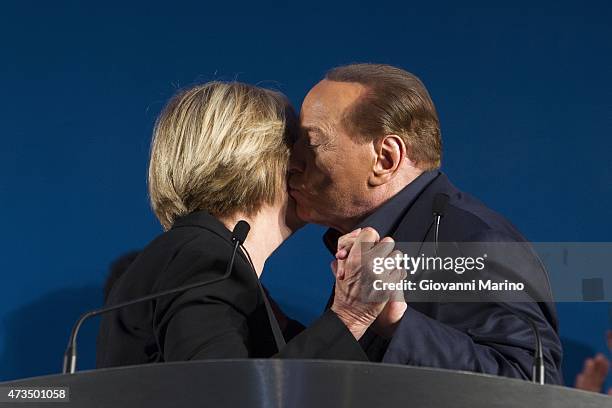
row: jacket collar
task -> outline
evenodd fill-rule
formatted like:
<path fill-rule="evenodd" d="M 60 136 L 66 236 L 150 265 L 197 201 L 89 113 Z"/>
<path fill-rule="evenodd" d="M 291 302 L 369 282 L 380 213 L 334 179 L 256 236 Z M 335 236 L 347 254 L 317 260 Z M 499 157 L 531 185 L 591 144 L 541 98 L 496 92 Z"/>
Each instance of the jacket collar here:
<path fill-rule="evenodd" d="M 446 177 L 438 170 L 432 170 L 423 173 L 386 202 L 379 207 L 356 226 L 355 228 L 371 227 L 377 230 L 381 238 L 385 236 L 394 236 L 400 225 L 404 220 L 408 211 L 412 208 L 414 203 L 417 201 L 424 191 L 440 177 Z M 334 254 L 336 250 L 338 238 L 343 234 L 334 229 L 330 228 L 326 232 L 323 237 L 323 241 L 330 252 Z"/>
<path fill-rule="evenodd" d="M 213 233 L 228 242 L 233 248 L 234 244 L 232 241 L 232 232 L 220 221 L 217 218 L 206 211 L 196 211 L 180 217 L 176 219 L 171 228 L 172 231 L 178 228 L 191 227 L 203 228 Z M 251 262 L 245 251 L 245 247 L 241 247 L 238 253 L 241 258 L 250 265 Z"/>
<path fill-rule="evenodd" d="M 205 211 L 196 211 L 189 214 L 177 218 L 173 224 L 171 229 L 174 229 L 184 227 L 198 227 L 210 230 L 211 231 L 225 239 L 231 241 L 232 232 L 220 221 L 216 217 Z"/>
<path fill-rule="evenodd" d="M 396 227 L 390 234 L 397 242 L 410 242 L 414 243 L 427 241 L 430 234 L 430 228 L 433 224 L 434 219 L 433 212 L 433 207 L 434 197 L 439 193 L 444 193 L 450 196 L 451 200 L 459 192 L 444 173 L 440 173 L 440 175 L 428 185 L 414 202 L 403 215 Z"/>

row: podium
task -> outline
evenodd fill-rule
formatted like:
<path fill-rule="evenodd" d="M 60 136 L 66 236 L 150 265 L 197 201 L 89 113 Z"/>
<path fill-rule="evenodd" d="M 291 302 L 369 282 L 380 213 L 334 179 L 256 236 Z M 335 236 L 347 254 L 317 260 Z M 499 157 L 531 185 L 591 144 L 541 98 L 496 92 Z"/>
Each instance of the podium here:
<path fill-rule="evenodd" d="M 91 407 L 133 408 L 226 407 L 294 407 L 345 407 L 356 408 L 403 407 L 504 408 L 508 407 L 601 408 L 612 407 L 612 397 L 558 386 L 534 384 L 526 381 L 480 374 L 439 369 L 369 363 L 313 360 L 268 360 L 214 360 L 155 364 L 85 371 L 70 375 L 53 375 L 0 383 L 0 389 L 34 387 L 69 387 L 69 402 L 0 402 L 0 406 L 41 407 L 63 406 L 72 408 Z"/>

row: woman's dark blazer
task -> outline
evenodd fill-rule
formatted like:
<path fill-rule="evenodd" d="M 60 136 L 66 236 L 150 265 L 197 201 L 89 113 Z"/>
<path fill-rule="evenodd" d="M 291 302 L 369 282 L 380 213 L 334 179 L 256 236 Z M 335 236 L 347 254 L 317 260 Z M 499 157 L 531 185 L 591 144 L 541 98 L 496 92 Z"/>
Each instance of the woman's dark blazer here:
<path fill-rule="evenodd" d="M 355 360 L 367 360 L 359 344 L 346 327 L 330 309 L 324 313 L 316 322 L 289 341 L 279 353 L 276 347 L 267 311 L 256 275 L 242 251 L 238 251 L 232 273 L 228 279 L 177 295 L 171 295 L 152 301 L 134 305 L 106 315 L 102 318 L 97 347 L 97 366 L 102 367 L 200 359 L 245 358 L 264 358 L 268 357 Z M 205 212 L 195 212 L 177 220 L 171 229 L 158 237 L 146 247 L 114 285 L 107 300 L 108 305 L 191 283 L 210 280 L 224 274 L 232 252 L 231 232 L 216 218 Z"/>

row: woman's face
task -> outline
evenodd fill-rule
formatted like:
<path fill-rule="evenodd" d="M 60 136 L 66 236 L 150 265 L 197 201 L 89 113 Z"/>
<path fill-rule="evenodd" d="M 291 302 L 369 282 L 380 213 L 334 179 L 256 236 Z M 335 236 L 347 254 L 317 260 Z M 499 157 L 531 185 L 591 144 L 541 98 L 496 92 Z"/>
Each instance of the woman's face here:
<path fill-rule="evenodd" d="M 283 194 L 285 197 L 284 199 L 286 203 L 285 208 L 285 222 L 287 226 L 291 231 L 293 233 L 306 224 L 298 217 L 296 209 L 296 203 L 294 199 L 289 194 L 286 189 Z"/>
<path fill-rule="evenodd" d="M 283 202 L 285 217 L 285 223 L 292 233 L 307 224 L 298 217 L 297 213 L 296 200 L 289 194 L 288 187 L 289 172 L 287 173 L 282 191 L 281 198 Z M 297 139 L 299 130 L 297 115 L 291 106 L 286 109 L 287 121 L 287 132 L 285 136 L 287 144 L 291 148 Z"/>

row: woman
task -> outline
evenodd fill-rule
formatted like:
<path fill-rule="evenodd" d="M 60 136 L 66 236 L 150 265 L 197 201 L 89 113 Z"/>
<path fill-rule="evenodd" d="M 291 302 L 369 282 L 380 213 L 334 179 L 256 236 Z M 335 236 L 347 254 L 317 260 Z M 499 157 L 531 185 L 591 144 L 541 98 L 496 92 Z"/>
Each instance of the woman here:
<path fill-rule="evenodd" d="M 368 303 L 360 301 L 359 292 L 365 282 L 359 254 L 342 262 L 342 277 L 337 279 L 334 304 L 321 318 L 278 350 L 274 338 L 273 327 L 277 324 L 265 302 L 265 295 L 258 281 L 267 258 L 299 225 L 286 189 L 286 175 L 289 156 L 289 141 L 296 130 L 295 114 L 283 96 L 275 92 L 240 83 L 211 82 L 182 91 L 170 100 L 155 124 L 149 171 L 149 190 L 152 206 L 165 231 L 146 247 L 114 285 L 107 301 L 112 304 L 191 283 L 211 280 L 223 276 L 232 252 L 231 232 L 239 220 L 246 220 L 251 227 L 244 246 L 252 258 L 253 269 L 245 253 L 240 250 L 229 278 L 213 284 L 126 308 L 103 318 L 99 335 L 97 367 L 209 358 L 286 357 L 344 359 L 366 359 L 357 341 L 383 308 L 386 302 Z M 352 235 L 351 241 L 378 242 L 376 231 L 368 229 Z M 386 256 L 389 251 L 378 245 L 371 248 Z"/>

